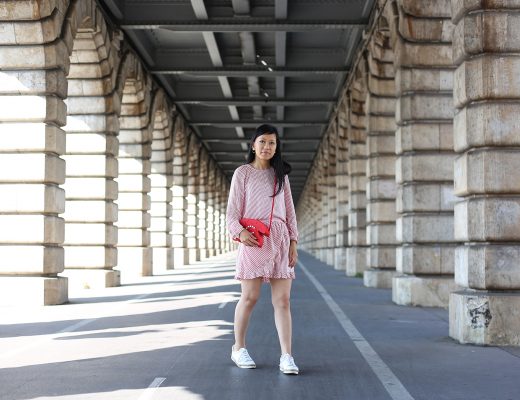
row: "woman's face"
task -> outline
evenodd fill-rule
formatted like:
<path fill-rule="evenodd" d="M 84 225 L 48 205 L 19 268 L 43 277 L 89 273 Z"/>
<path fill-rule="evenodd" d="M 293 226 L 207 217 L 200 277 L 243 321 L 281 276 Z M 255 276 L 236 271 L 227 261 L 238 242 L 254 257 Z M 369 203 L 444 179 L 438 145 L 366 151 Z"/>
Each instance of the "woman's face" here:
<path fill-rule="evenodd" d="M 274 156 L 276 149 L 276 134 L 264 134 L 256 138 L 253 144 L 253 148 L 255 156 L 263 160 L 270 160 Z"/>

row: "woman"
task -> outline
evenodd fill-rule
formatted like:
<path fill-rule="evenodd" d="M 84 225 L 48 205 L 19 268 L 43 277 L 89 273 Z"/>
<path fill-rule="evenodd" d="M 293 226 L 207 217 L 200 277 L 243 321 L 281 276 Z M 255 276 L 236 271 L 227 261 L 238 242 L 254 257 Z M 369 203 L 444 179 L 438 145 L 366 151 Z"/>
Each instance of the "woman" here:
<path fill-rule="evenodd" d="M 292 167 L 282 159 L 278 130 L 273 126 L 265 124 L 258 127 L 252 139 L 247 159 L 248 163 L 237 168 L 232 179 L 227 208 L 227 227 L 232 237 L 240 241 L 237 258 L 235 278 L 241 281 L 241 297 L 236 307 L 234 324 L 235 332 L 235 343 L 232 348 L 231 358 L 239 368 L 257 368 L 246 348 L 245 339 L 251 313 L 259 297 L 262 282 L 270 282 L 275 321 L 281 348 L 280 369 L 285 374 L 298 374 L 299 370 L 291 354 L 292 324 L 290 308 L 290 294 L 292 281 L 295 277 L 294 269 L 297 259 L 297 251 L 296 247 L 298 236 L 295 212 L 288 177 Z M 272 211 L 272 223 L 270 237 L 265 237 L 261 248 L 254 236 L 238 222 L 242 218 L 260 219 L 267 227 Z"/>

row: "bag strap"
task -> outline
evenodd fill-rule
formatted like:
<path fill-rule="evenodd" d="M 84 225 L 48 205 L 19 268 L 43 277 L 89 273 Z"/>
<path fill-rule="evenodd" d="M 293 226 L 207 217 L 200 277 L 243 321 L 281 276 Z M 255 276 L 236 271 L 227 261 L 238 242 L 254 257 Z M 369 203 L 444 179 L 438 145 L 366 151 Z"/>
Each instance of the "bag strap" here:
<path fill-rule="evenodd" d="M 276 183 L 277 181 L 276 176 L 275 174 L 274 181 L 274 188 L 273 192 L 272 207 L 270 217 L 268 232 L 270 232 L 272 221 L 274 207 L 274 203 L 276 190 Z"/>

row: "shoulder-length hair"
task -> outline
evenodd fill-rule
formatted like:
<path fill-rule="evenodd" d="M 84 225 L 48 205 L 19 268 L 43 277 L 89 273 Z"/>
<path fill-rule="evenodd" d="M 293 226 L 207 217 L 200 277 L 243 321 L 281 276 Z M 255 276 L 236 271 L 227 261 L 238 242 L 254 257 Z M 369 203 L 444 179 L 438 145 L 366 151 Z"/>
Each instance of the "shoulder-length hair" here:
<path fill-rule="evenodd" d="M 253 148 L 253 144 L 258 137 L 265 134 L 276 134 L 276 148 L 274 156 L 270 160 L 270 166 L 274 169 L 278 188 L 274 195 L 277 195 L 283 188 L 285 180 L 285 175 L 287 175 L 291 172 L 292 168 L 289 163 L 283 160 L 280 138 L 277 128 L 268 124 L 263 124 L 258 126 L 250 142 L 247 157 L 247 162 L 252 163 L 255 159 L 255 155 L 252 150 Z"/>

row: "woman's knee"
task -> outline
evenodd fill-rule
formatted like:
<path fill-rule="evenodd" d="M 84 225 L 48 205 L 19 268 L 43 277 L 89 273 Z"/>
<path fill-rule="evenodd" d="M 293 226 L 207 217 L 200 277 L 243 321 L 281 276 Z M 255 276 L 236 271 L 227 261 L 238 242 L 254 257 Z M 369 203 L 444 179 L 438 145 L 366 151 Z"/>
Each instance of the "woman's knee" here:
<path fill-rule="evenodd" d="M 259 294 L 255 293 L 243 293 L 241 297 L 241 300 L 246 307 L 250 308 L 254 307 L 257 302 L 259 298 Z"/>
<path fill-rule="evenodd" d="M 277 309 L 289 309 L 290 307 L 290 296 L 288 295 L 284 295 L 282 296 L 278 296 L 272 299 L 272 303 L 274 308 Z"/>

